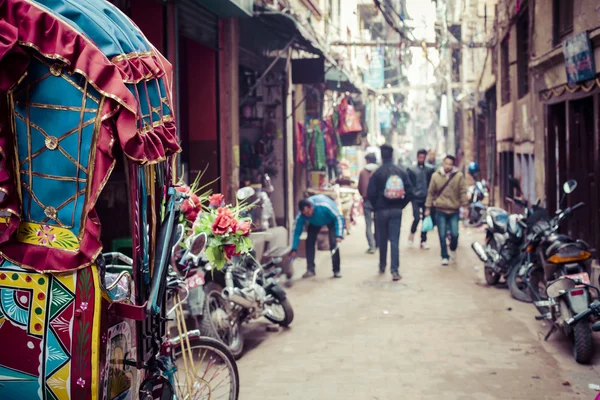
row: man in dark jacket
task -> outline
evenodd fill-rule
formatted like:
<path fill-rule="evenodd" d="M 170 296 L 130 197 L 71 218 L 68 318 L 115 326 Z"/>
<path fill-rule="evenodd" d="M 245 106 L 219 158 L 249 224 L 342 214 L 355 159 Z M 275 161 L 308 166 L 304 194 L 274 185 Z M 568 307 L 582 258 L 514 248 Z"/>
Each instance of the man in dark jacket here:
<path fill-rule="evenodd" d="M 413 195 L 413 188 L 406 172 L 393 163 L 393 147 L 384 144 L 381 148 L 382 166 L 374 172 L 369 182 L 367 193 L 368 198 L 375 210 L 376 223 L 380 256 L 379 270 L 381 274 L 385 273 L 387 261 L 387 252 L 388 240 L 391 244 L 391 270 L 394 282 L 400 280 L 399 267 L 399 246 L 402 211 L 411 199 Z"/>
<path fill-rule="evenodd" d="M 367 163 L 365 167 L 361 172 L 359 176 L 358 188 L 359 192 L 363 199 L 363 208 L 366 226 L 366 234 L 369 248 L 368 246 L 367 254 L 375 254 L 377 249 L 376 240 L 376 235 L 373 234 L 374 211 L 373 207 L 368 199 L 368 195 L 367 192 L 369 181 L 372 175 L 378 168 L 376 157 L 372 152 L 366 155 L 365 159 Z"/>
<path fill-rule="evenodd" d="M 413 214 L 414 219 L 411 228 L 411 233 L 409 237 L 409 244 L 413 244 L 415 235 L 419 222 L 424 218 L 425 210 L 425 203 L 427 196 L 429 186 L 434 169 L 426 165 L 427 150 L 422 149 L 417 152 L 417 164 L 408 170 L 408 175 L 414 190 L 414 196 L 412 200 Z M 427 233 L 422 231 L 420 247 L 425 250 L 430 249 L 426 242 L 427 240 Z"/>

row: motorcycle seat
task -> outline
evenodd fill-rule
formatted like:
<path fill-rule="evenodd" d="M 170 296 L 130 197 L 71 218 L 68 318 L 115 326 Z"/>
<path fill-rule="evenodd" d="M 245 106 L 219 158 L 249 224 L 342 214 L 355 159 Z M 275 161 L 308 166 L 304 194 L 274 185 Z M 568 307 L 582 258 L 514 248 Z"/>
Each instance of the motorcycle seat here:
<path fill-rule="evenodd" d="M 270 257 L 275 258 L 280 257 L 284 257 L 290 253 L 291 249 L 291 247 L 285 247 L 287 248 L 279 247 L 272 247 L 274 248 L 268 250 L 264 255 L 266 257 Z"/>

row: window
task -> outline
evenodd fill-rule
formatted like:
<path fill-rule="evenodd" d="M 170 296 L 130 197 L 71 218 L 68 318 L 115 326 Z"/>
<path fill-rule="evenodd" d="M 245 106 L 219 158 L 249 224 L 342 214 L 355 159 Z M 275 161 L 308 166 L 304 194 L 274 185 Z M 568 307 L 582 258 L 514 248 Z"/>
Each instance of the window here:
<path fill-rule="evenodd" d="M 564 39 L 567 36 L 573 32 L 573 0 L 553 0 L 553 37 L 554 45 L 560 44 Z"/>
<path fill-rule="evenodd" d="M 508 104 L 511 100 L 510 77 L 509 68 L 509 40 L 507 36 L 501 43 L 500 55 L 501 57 L 501 101 L 502 105 Z"/>
<path fill-rule="evenodd" d="M 529 13 L 528 8 L 525 8 L 519 17 L 517 23 L 517 57 L 518 79 L 518 93 L 520 99 L 529 92 L 529 70 L 528 66 L 529 58 Z"/>

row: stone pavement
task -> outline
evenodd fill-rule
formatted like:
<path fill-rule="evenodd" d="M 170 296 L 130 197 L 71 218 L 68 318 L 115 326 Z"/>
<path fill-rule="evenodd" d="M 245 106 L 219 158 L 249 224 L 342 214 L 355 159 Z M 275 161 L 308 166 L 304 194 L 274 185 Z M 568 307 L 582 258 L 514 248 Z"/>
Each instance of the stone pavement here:
<path fill-rule="evenodd" d="M 572 358 L 570 343 L 558 332 L 546 343 L 542 340 L 548 328 L 534 319 L 535 307 L 512 300 L 507 289 L 486 286 L 481 269 L 473 268 L 479 263 L 470 248 L 471 241 L 483 239 L 480 230 L 461 228 L 458 263 L 445 267 L 440 266 L 439 245 L 435 232 L 430 237 L 431 250 L 424 251 L 406 244 L 410 217 L 407 209 L 403 223 L 400 269 L 404 279 L 395 284 L 388 273 L 384 276 L 378 275 L 378 255 L 365 255 L 366 243 L 362 226 L 356 226 L 341 247 L 343 280 L 331 280 L 331 266 L 328 253 L 320 253 L 316 279 L 295 282 L 288 294 L 295 311 L 295 319 L 290 328 L 273 334 L 266 331 L 267 323 L 260 321 L 245 326 L 247 352 L 239 362 L 241 378 L 241 400 L 325 400 L 476 399 L 481 400 L 504 399 L 592 400 L 598 394 L 588 388 L 588 384 L 600 384 L 600 375 L 596 367 L 577 365 Z M 296 276 L 304 272 L 305 262 L 297 261 Z M 597 343 L 596 365 L 600 362 L 600 343 Z"/>

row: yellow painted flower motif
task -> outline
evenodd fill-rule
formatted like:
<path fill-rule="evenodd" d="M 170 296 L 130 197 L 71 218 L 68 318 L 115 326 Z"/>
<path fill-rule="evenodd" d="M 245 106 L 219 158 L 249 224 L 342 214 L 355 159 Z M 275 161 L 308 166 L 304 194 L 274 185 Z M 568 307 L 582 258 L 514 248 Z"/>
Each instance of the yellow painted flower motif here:
<path fill-rule="evenodd" d="M 79 242 L 76 236 L 70 231 L 66 229 L 58 227 L 27 222 L 22 222 L 19 226 L 17 237 L 19 242 L 29 244 L 50 248 L 75 251 L 79 250 Z"/>

